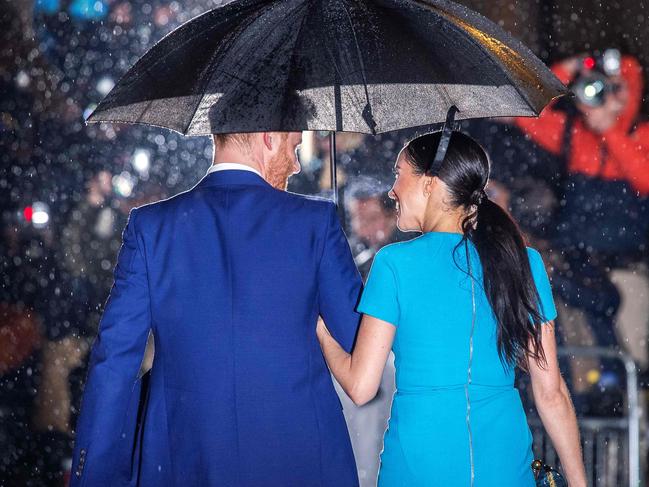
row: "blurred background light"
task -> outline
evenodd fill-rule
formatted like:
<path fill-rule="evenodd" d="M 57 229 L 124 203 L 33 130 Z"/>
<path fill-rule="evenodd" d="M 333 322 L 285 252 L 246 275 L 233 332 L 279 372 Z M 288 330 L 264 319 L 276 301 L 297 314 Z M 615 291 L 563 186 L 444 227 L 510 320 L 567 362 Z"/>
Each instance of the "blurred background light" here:
<path fill-rule="evenodd" d="M 105 96 L 111 91 L 115 84 L 114 80 L 110 77 L 106 76 L 100 79 L 97 83 L 96 88 L 99 93 L 103 96 Z"/>
<path fill-rule="evenodd" d="M 33 212 L 33 208 L 30 206 L 28 206 L 24 208 L 23 213 L 24 218 L 27 222 L 31 222 L 32 220 Z"/>
<path fill-rule="evenodd" d="M 147 175 L 150 168 L 151 162 L 151 156 L 149 151 L 145 149 L 136 149 L 134 153 L 132 158 L 131 163 L 133 167 L 140 175 Z"/>
<path fill-rule="evenodd" d="M 28 74 L 24 71 L 22 70 L 17 73 L 17 74 L 15 79 L 17 84 L 20 88 L 25 88 L 29 86 L 30 82 L 30 78 Z"/>
<path fill-rule="evenodd" d="M 135 179 L 128 171 L 124 171 L 119 174 L 114 176 L 112 180 L 113 187 L 116 193 L 123 197 L 128 197 L 132 194 L 135 184 Z"/>
<path fill-rule="evenodd" d="M 50 219 L 49 210 L 49 206 L 42 202 L 34 202 L 31 208 L 31 221 L 35 228 L 41 228 L 46 227 Z"/>

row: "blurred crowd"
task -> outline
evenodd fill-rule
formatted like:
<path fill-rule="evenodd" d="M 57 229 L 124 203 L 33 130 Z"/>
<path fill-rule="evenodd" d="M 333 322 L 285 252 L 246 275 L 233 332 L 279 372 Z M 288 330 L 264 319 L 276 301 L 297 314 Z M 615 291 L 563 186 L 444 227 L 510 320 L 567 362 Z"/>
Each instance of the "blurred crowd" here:
<path fill-rule="evenodd" d="M 138 126 L 85 125 L 83 120 L 126 70 L 152 44 L 181 23 L 221 2 L 216 1 L 114 0 L 64 0 L 4 1 L 0 27 L 0 206 L 2 213 L 0 300 L 0 486 L 63 485 L 68 470 L 74 426 L 85 375 L 85 359 L 112 283 L 112 272 L 128 212 L 133 207 L 172 195 L 193 185 L 206 172 L 211 160 L 211 141 Z M 624 350 L 615 324 L 621 303 L 620 291 L 611 279 L 611 270 L 646 263 L 649 181 L 649 124 L 642 119 L 643 71 L 636 60 L 613 49 L 578 54 L 553 66 L 556 74 L 576 95 L 556 102 L 537 119 L 507 119 L 466 122 L 461 127 L 484 145 L 492 159 L 492 180 L 488 187 L 489 196 L 515 216 L 532 245 L 548 260 L 556 298 L 582 313 L 596 345 Z M 376 252 L 385 245 L 413 237 L 397 230 L 395 206 L 388 195 L 393 179 L 392 168 L 399 148 L 418 131 L 410 130 L 370 137 L 354 134 L 338 135 L 340 212 L 358 268 L 365 278 Z M 344 405 L 362 477 L 368 480 L 375 469 L 394 381 L 387 373 L 378 397 L 360 413 L 349 402 Z M 580 414 L 621 415 L 625 373 L 618 360 L 603 360 L 589 378 L 594 390 L 574 397 Z M 290 181 L 289 191 L 330 197 L 329 148 L 327 133 L 308 133 L 301 148 L 302 172 Z M 570 326 L 559 318 L 559 337 L 570 337 Z M 603 392 L 615 400 L 607 402 L 592 399 Z M 360 445 L 361 432 L 372 448 Z"/>
<path fill-rule="evenodd" d="M 1 248 L 0 327 L 0 486 L 63 485 L 69 466 L 73 429 L 79 406 L 88 349 L 94 339 L 102 309 L 112 285 L 112 270 L 121 242 L 121 233 L 131 208 L 187 189 L 209 165 L 209 141 L 138 127 L 85 125 L 84 119 L 132 63 L 153 43 L 181 23 L 211 6 L 202 1 L 199 10 L 189 2 L 149 2 L 65 0 L 3 1 L 0 19 L 0 168 Z"/>

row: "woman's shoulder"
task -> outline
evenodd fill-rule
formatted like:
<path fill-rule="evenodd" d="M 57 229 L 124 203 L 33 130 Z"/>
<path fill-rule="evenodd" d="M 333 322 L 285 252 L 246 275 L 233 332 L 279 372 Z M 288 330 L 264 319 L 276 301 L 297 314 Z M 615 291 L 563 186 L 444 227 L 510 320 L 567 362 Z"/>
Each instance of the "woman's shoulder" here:
<path fill-rule="evenodd" d="M 375 258 L 390 260 L 398 259 L 409 254 L 417 248 L 420 242 L 420 236 L 412 239 L 392 243 L 384 246 L 377 252 Z"/>
<path fill-rule="evenodd" d="M 398 258 L 403 251 L 404 246 L 409 242 L 402 241 L 404 242 L 397 242 L 386 245 L 377 251 L 374 258 L 375 261 L 391 261 Z"/>
<path fill-rule="evenodd" d="M 423 255 L 429 258 L 436 254 L 442 248 L 454 248 L 461 239 L 461 235 L 439 232 L 429 232 L 410 239 L 386 245 L 379 250 L 375 257 L 381 260 L 389 261 L 393 262 L 403 260 L 411 261 Z"/>

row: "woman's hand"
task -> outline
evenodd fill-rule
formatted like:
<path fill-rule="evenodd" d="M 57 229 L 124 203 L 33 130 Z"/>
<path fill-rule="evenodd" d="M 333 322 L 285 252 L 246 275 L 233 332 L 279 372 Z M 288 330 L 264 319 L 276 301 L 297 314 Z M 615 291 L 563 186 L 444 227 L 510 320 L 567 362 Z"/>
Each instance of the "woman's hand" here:
<path fill-rule="evenodd" d="M 324 340 L 326 336 L 331 336 L 322 318 L 322 317 L 319 316 L 318 318 L 316 330 L 317 337 L 321 344 L 322 344 L 323 339 Z"/>

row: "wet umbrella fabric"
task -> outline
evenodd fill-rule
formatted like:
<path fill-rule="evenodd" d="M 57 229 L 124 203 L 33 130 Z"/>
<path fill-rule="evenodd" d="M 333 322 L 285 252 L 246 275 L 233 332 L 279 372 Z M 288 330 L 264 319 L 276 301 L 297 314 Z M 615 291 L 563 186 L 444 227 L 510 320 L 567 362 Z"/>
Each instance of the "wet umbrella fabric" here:
<path fill-rule="evenodd" d="M 497 116 L 536 116 L 550 100 L 566 92 L 565 88 L 531 51 L 486 18 L 460 5 L 441 0 L 240 0 L 221 6 L 187 22 L 156 44 L 130 69 L 89 118 L 88 122 L 129 122 L 164 127 L 188 135 L 241 132 L 321 130 L 359 132 L 373 134 L 445 121 L 449 107 L 457 106 L 456 120 Z"/>

